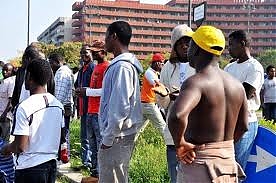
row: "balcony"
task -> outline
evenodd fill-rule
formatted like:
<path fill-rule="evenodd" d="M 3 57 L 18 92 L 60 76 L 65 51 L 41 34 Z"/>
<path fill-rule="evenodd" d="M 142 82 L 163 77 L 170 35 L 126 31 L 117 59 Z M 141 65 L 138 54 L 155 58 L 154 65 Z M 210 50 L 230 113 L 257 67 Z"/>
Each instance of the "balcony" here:
<path fill-rule="evenodd" d="M 72 15 L 72 19 L 78 19 L 82 18 L 82 14 L 80 12 L 76 12 Z"/>
<path fill-rule="evenodd" d="M 72 22 L 72 27 L 76 27 L 80 28 L 82 26 L 82 22 L 80 20 L 76 20 Z"/>
<path fill-rule="evenodd" d="M 72 30 L 72 35 L 81 35 L 83 31 L 81 30 L 83 29 L 77 28 L 76 28 Z"/>
<path fill-rule="evenodd" d="M 80 11 L 82 9 L 83 5 L 83 3 L 81 2 L 75 2 L 72 6 L 72 11 Z"/>

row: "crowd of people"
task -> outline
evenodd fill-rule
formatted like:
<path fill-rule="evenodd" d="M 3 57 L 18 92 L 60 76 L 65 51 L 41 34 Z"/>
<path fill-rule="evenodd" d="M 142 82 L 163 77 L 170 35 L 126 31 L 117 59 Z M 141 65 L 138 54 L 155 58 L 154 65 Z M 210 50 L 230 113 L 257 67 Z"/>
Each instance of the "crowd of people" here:
<path fill-rule="evenodd" d="M 129 166 L 136 140 L 150 121 L 164 138 L 166 146 L 167 165 L 171 183 L 182 182 L 237 182 L 245 178 L 244 172 L 258 127 L 257 110 L 262 106 L 265 119 L 276 121 L 276 81 L 275 66 L 270 65 L 266 69 L 267 76 L 265 80 L 263 67 L 250 53 L 250 43 L 248 35 L 242 30 L 233 31 L 228 38 L 229 55 L 234 59 L 222 70 L 218 64 L 226 44 L 225 37 L 222 31 L 212 26 L 200 26 L 195 32 L 186 25 L 179 25 L 174 28 L 171 35 L 171 54 L 167 63 L 162 53 L 154 53 L 148 69 L 144 73 L 140 87 L 140 75 L 143 71 L 142 65 L 135 55 L 129 52 L 129 45 L 132 35 L 132 27 L 126 21 L 115 21 L 107 27 L 105 40 L 94 40 L 91 44 L 84 44 L 80 51 L 80 68 L 74 74 L 61 54 L 53 53 L 46 58 L 35 42 L 25 49 L 22 59 L 22 66 L 16 70 L 8 63 L 1 65 L 3 75 L 0 86 L 0 138 L 0 180 L 19 183 L 40 182 L 55 183 L 58 159 L 64 164 L 70 161 L 70 123 L 76 105 L 80 123 L 81 157 L 83 166 L 89 168 L 90 176 L 83 178 L 82 183 L 97 181 L 101 183 L 128 183 Z M 106 60 L 107 53 L 112 53 L 115 57 L 111 60 Z M 10 135 L 15 136 L 12 141 Z"/>

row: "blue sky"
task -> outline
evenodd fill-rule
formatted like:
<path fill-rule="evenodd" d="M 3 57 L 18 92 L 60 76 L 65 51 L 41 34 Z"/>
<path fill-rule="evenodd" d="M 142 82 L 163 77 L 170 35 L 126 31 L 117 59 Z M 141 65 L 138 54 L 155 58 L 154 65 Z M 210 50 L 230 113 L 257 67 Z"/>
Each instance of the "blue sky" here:
<path fill-rule="evenodd" d="M 2 0 L 0 8 L 1 25 L 0 34 L 0 60 L 6 61 L 18 55 L 24 50 L 27 45 L 27 4 L 28 0 Z M 72 14 L 71 5 L 77 0 L 31 0 L 30 27 L 30 42 L 35 41 L 38 36 L 52 23 L 60 16 L 71 16 Z M 170 0 L 139 0 L 143 3 L 155 3 L 164 4 Z"/>

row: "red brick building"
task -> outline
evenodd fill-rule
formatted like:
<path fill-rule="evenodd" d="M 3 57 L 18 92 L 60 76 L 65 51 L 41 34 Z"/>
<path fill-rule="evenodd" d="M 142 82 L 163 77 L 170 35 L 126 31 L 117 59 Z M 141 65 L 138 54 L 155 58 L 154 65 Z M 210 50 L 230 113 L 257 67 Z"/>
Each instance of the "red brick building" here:
<path fill-rule="evenodd" d="M 94 39 L 104 39 L 106 28 L 109 24 L 116 20 L 124 20 L 129 22 L 133 30 L 133 36 L 131 40 L 130 49 L 133 52 L 142 60 L 148 54 L 154 52 L 170 51 L 170 34 L 173 28 L 178 24 L 188 23 L 188 0 L 171 0 L 166 5 L 148 4 L 139 3 L 139 0 L 117 0 L 113 1 L 99 0 L 85 0 L 82 2 L 75 2 L 72 6 L 72 10 L 76 12 L 72 16 L 73 21 L 72 25 L 73 29 L 73 41 L 91 42 Z M 203 24 L 213 25 L 223 30 L 226 37 L 233 30 L 241 29 L 249 31 L 252 41 L 252 52 L 256 54 L 267 49 L 276 49 L 276 5 L 275 0 L 207 0 L 207 16 L 206 20 Z M 193 6 L 204 1 L 201 0 L 192 0 Z"/>

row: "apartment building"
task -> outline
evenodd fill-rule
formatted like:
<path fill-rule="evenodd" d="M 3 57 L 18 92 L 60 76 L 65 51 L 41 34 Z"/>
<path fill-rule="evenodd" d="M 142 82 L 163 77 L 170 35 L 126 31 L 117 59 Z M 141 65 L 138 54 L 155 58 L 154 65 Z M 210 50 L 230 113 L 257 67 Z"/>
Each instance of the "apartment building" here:
<path fill-rule="evenodd" d="M 60 17 L 52 23 L 44 32 L 39 35 L 37 39 L 38 41 L 50 44 L 50 43 L 55 45 L 58 46 L 68 41 L 72 41 L 72 18 L 70 17 Z"/>
<path fill-rule="evenodd" d="M 129 22 L 133 29 L 133 37 L 130 44 L 130 51 L 134 52 L 140 59 L 144 58 L 150 53 L 157 52 L 170 51 L 170 37 L 172 29 L 179 24 L 188 23 L 188 0 L 170 0 L 166 5 L 148 4 L 144 4 L 137 0 L 116 0 L 112 1 L 102 0 L 85 0 L 81 2 L 75 2 L 72 6 L 72 10 L 76 12 L 72 16 L 73 21 L 72 40 L 90 43 L 94 39 L 104 39 L 107 26 L 115 20 L 124 20 Z M 207 12 L 206 20 L 203 24 L 213 25 L 223 30 L 226 37 L 232 30 L 242 29 L 248 32 L 252 39 L 252 53 L 257 54 L 267 49 L 276 49 L 276 5 L 275 0 L 207 0 Z M 193 6 L 204 1 L 202 0 L 192 0 Z M 197 27 L 192 25 L 194 29 Z"/>

